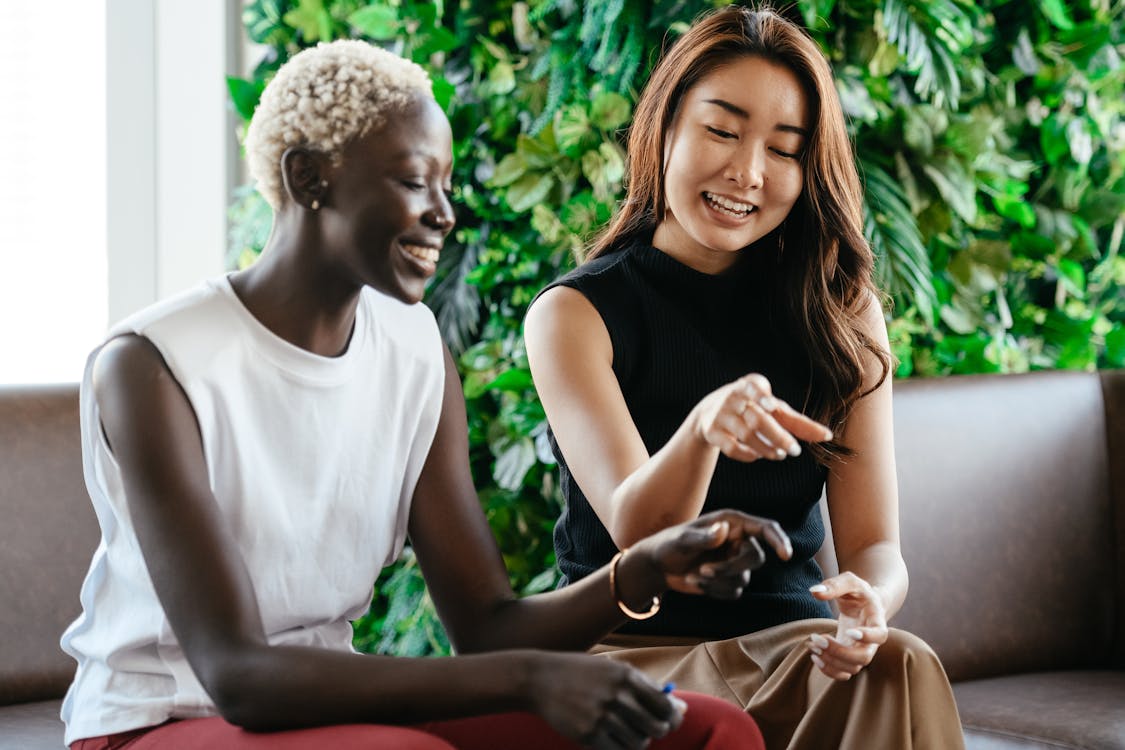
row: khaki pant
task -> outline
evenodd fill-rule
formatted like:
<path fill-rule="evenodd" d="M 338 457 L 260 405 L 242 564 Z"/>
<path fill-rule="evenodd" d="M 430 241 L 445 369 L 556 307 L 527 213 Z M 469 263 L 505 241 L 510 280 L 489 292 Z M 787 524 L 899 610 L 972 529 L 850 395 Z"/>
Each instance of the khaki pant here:
<path fill-rule="evenodd" d="M 674 681 L 678 688 L 709 694 L 733 702 L 752 715 L 761 728 L 768 750 L 826 750 L 840 748 L 851 750 L 961 750 L 964 746 L 959 718 L 948 679 L 936 655 L 921 639 L 892 627 L 888 641 L 879 648 L 872 664 L 846 682 L 826 678 L 812 663 L 806 642 L 812 633 L 835 634 L 835 620 L 813 619 L 790 623 L 748 635 L 721 641 L 641 636 L 613 636 L 590 651 L 626 661 L 659 681 Z"/>

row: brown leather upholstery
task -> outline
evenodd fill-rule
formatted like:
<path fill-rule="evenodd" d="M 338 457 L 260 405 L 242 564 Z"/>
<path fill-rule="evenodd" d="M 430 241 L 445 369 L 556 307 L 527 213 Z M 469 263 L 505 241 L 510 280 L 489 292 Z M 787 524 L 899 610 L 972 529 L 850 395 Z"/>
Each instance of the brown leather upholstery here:
<path fill-rule="evenodd" d="M 937 651 L 953 681 L 969 750 L 1012 748 L 1125 748 L 1125 447 L 1125 371 L 1099 373 L 1047 372 L 1008 376 L 967 376 L 894 383 L 895 436 L 903 552 L 910 574 L 910 589 L 905 605 L 892 624 L 921 636 Z M 830 572 L 837 568 L 830 545 L 818 555 Z"/>
<path fill-rule="evenodd" d="M 1055 373 L 1002 377 L 963 377 L 897 383 L 894 402 L 903 552 L 911 577 L 910 593 L 894 624 L 923 637 L 938 652 L 952 680 L 1039 671 L 1104 667 L 1109 664 L 1115 615 L 1115 543 L 1109 495 L 1104 408 L 1099 380 L 1085 373 Z"/>
<path fill-rule="evenodd" d="M 0 705 L 60 697 L 72 677 L 75 663 L 59 649 L 60 634 L 79 612 L 78 590 L 99 537 L 97 522 L 84 486 L 81 463 L 76 386 L 0 387 Z"/>
<path fill-rule="evenodd" d="M 957 683 L 954 688 L 969 749 L 994 747 L 1095 748 L 1102 750 L 1125 750 L 1125 671 L 1084 671 L 1027 674 Z"/>

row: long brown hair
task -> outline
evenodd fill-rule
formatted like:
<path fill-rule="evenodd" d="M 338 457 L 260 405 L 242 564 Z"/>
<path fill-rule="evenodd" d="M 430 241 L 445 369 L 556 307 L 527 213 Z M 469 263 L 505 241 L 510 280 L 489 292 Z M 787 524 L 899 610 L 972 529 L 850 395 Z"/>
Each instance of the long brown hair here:
<path fill-rule="evenodd" d="M 672 46 L 655 68 L 637 104 L 628 138 L 627 193 L 621 208 L 585 255 L 585 261 L 650 238 L 666 213 L 663 181 L 665 142 L 678 107 L 688 90 L 713 70 L 744 56 L 756 56 L 787 67 L 801 80 L 809 100 L 813 125 L 803 157 L 804 190 L 781 227 L 757 243 L 753 252 L 776 253 L 778 275 L 775 300 L 782 308 L 789 332 L 805 345 L 811 378 L 802 410 L 838 431 L 855 401 L 883 382 L 890 370 L 890 354 L 864 333 L 859 319 L 868 303 L 881 298 L 872 281 L 873 255 L 862 231 L 862 195 L 853 152 L 829 65 L 813 40 L 804 31 L 772 10 L 730 6 L 703 16 Z M 874 354 L 882 370 L 876 385 L 864 391 L 864 351 Z M 813 446 L 820 459 L 851 451 L 837 443 L 826 450 Z"/>

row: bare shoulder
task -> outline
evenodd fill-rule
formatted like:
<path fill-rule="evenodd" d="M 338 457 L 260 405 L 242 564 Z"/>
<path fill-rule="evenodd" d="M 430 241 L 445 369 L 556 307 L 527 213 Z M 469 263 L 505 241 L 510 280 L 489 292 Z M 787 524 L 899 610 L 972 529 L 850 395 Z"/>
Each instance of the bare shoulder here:
<path fill-rule="evenodd" d="M 112 391 L 128 386 L 139 386 L 162 374 L 171 375 L 161 354 L 154 344 L 142 335 L 132 333 L 115 337 L 106 342 L 96 354 L 92 373 L 94 390 L 96 396 L 100 402 L 103 396 L 109 396 Z"/>
<path fill-rule="evenodd" d="M 872 339 L 885 345 L 887 338 L 886 312 L 883 301 L 875 291 L 866 289 L 858 317 L 858 321 L 864 333 Z"/>

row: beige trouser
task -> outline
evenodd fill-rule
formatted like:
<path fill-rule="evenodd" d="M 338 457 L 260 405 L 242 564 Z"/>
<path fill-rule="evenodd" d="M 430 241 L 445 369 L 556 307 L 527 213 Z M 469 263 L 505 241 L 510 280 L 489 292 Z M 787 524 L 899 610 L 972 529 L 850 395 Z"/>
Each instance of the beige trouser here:
<path fill-rule="evenodd" d="M 872 663 L 848 681 L 835 681 L 823 675 L 812 663 L 806 642 L 812 633 L 835 634 L 835 620 L 815 619 L 794 622 L 736 638 L 720 641 L 638 636 L 613 636 L 590 651 L 629 662 L 659 681 L 674 681 L 678 688 L 717 696 L 741 706 L 758 722 L 769 750 L 825 750 L 839 748 L 851 750 L 961 750 L 964 746 L 959 718 L 948 679 L 936 655 L 925 642 L 907 632 L 891 628 L 888 641 L 879 648 Z"/>

